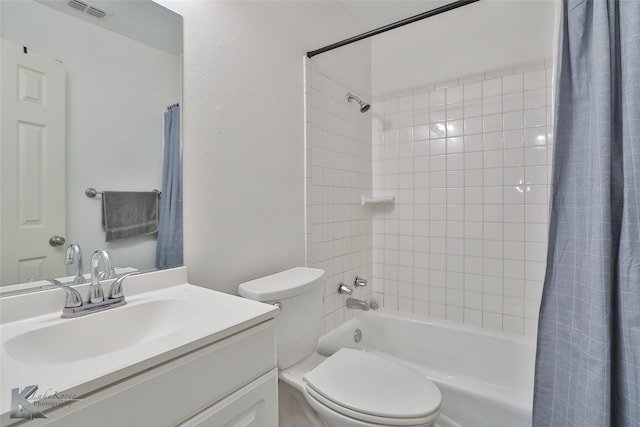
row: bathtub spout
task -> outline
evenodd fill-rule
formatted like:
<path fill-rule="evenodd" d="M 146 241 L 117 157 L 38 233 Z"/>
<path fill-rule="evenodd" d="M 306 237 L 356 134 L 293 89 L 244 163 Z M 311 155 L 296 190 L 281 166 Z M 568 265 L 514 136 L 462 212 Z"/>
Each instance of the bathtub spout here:
<path fill-rule="evenodd" d="M 353 298 L 348 298 L 346 302 L 347 309 L 348 308 L 355 309 L 359 309 L 364 311 L 368 311 L 369 310 L 369 306 L 366 300 L 361 300 Z"/>

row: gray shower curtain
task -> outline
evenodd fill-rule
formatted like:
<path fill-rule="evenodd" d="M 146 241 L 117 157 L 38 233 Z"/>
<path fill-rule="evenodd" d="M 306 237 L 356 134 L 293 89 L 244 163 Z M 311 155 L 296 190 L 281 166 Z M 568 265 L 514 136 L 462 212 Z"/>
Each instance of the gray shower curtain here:
<path fill-rule="evenodd" d="M 611 427 L 640 426 L 640 80 L 640 0 L 599 0 L 587 1 L 563 0 L 557 82 L 555 135 L 548 259 L 539 322 L 533 416 L 533 426 L 584 426 Z"/>
<path fill-rule="evenodd" d="M 182 199 L 182 174 L 180 130 L 180 108 L 177 104 L 169 107 L 164 116 L 165 125 L 164 146 L 163 177 L 159 214 L 159 225 L 156 254 L 156 267 L 160 269 L 172 268 L 183 265 L 183 222 Z"/>

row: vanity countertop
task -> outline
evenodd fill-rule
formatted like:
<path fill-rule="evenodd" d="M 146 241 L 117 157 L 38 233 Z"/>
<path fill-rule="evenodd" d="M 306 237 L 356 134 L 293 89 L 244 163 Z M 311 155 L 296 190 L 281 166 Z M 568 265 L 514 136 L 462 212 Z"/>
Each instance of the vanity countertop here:
<path fill-rule="evenodd" d="M 36 385 L 38 389 L 34 396 L 50 397 L 56 393 L 67 398 L 77 398 L 103 387 L 274 318 L 277 312 L 275 307 L 224 293 L 189 284 L 185 267 L 131 276 L 124 281 L 124 288 L 127 305 L 73 319 L 61 319 L 60 315 L 64 301 L 64 293 L 58 289 L 29 294 L 0 298 L 1 375 L 0 408 L 3 424 L 8 421 L 11 405 L 12 389 Z M 85 295 L 82 284 L 78 290 Z"/>

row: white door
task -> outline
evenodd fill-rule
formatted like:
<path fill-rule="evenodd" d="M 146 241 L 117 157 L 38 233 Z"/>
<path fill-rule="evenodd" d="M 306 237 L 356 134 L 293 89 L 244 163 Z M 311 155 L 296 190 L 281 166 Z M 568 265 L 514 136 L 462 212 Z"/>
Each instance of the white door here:
<path fill-rule="evenodd" d="M 34 278 L 64 277 L 66 270 L 64 263 L 64 245 L 52 246 L 49 240 L 54 236 L 65 237 L 65 120 L 66 112 L 65 69 L 63 64 L 58 61 L 33 52 L 21 46 L 2 40 L 1 50 L 1 121 L 0 178 L 0 284 L 21 283 Z"/>

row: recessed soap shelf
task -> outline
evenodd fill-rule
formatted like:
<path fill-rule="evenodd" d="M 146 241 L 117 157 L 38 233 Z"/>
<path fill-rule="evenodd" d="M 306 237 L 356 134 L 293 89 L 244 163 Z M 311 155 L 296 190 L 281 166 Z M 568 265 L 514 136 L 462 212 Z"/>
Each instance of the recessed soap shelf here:
<path fill-rule="evenodd" d="M 394 196 L 362 196 L 361 199 L 361 204 L 362 206 L 372 204 L 392 204 L 396 201 Z"/>

